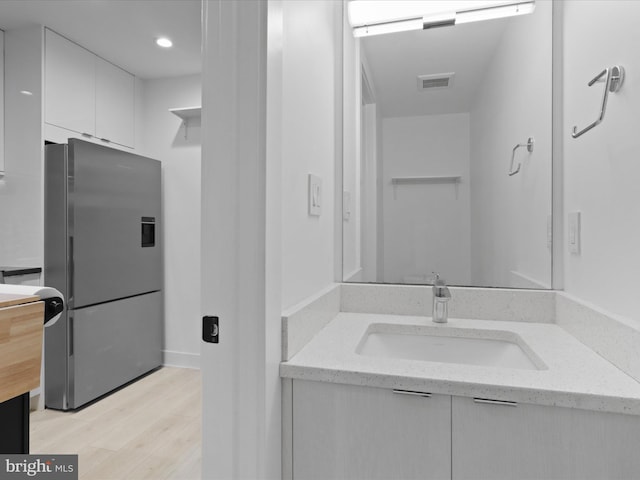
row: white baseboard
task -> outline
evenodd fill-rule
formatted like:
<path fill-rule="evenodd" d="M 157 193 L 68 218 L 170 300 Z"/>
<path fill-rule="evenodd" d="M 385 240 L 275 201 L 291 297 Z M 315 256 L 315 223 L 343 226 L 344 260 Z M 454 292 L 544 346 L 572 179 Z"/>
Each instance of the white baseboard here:
<path fill-rule="evenodd" d="M 163 350 L 163 365 L 176 367 L 196 369 L 200 369 L 200 355 L 198 354 L 179 352 Z"/>

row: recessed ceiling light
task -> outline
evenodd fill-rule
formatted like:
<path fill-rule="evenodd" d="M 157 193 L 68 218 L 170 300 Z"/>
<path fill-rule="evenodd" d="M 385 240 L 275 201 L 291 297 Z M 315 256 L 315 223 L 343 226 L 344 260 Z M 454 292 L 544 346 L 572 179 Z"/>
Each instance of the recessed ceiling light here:
<path fill-rule="evenodd" d="M 173 43 L 172 42 L 169 38 L 165 37 L 160 37 L 156 39 L 156 44 L 161 47 L 165 48 L 169 48 L 172 47 Z"/>

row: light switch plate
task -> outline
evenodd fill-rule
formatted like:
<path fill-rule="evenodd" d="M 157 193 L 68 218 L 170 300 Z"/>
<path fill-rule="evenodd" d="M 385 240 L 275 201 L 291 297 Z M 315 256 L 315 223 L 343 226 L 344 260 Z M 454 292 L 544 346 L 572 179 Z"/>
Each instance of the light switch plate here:
<path fill-rule="evenodd" d="M 581 242 L 581 216 L 580 212 L 572 212 L 568 214 L 568 244 L 570 253 L 578 255 L 580 254 Z"/>
<path fill-rule="evenodd" d="M 321 178 L 313 174 L 309 174 L 308 185 L 308 205 L 309 215 L 314 216 L 321 216 L 322 192 L 322 182 Z"/>

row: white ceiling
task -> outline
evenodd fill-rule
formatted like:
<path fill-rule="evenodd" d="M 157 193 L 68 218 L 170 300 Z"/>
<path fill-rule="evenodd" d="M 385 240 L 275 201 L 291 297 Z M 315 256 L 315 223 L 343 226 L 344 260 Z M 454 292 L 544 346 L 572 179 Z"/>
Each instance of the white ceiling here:
<path fill-rule="evenodd" d="M 482 80 L 499 42 L 510 19 L 500 19 L 425 30 L 405 32 L 360 38 L 369 66 L 378 105 L 384 117 L 395 117 L 469 112 L 472 106 L 475 91 Z M 443 73 L 456 72 L 452 88 L 418 91 L 417 76 Z"/>
<path fill-rule="evenodd" d="M 142 78 L 157 78 L 199 73 L 201 69 L 201 0 L 0 0 L 0 28 L 5 30 L 31 25 L 44 25 L 72 40 L 105 59 Z M 169 49 L 161 49 L 153 42 L 157 36 L 167 36 L 173 40 L 174 46 Z"/>

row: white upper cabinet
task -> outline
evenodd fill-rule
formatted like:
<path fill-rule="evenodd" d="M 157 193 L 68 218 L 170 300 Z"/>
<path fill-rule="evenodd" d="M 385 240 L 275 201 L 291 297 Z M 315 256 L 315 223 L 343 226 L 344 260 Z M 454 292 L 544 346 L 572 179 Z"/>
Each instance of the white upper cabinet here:
<path fill-rule="evenodd" d="M 85 49 L 46 29 L 45 82 L 45 118 L 46 122 L 80 133 L 93 135 L 95 131 L 95 64 L 94 55 Z"/>
<path fill-rule="evenodd" d="M 120 144 L 134 147 L 134 103 L 135 81 L 133 76 L 127 72 L 100 58 L 96 57 L 96 93 L 95 97 L 96 123 L 95 136 L 102 139 L 106 139 Z"/>
<path fill-rule="evenodd" d="M 4 32 L 0 29 L 0 177 L 4 176 L 5 165 L 4 164 L 4 111 L 5 111 L 4 104 Z"/>
<path fill-rule="evenodd" d="M 45 33 L 45 122 L 90 137 L 94 137 L 105 142 L 111 142 L 130 147 L 134 147 L 134 99 L 135 83 L 134 76 L 104 60 L 82 47 L 47 29 Z"/>

